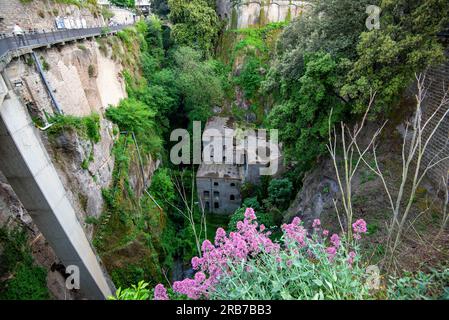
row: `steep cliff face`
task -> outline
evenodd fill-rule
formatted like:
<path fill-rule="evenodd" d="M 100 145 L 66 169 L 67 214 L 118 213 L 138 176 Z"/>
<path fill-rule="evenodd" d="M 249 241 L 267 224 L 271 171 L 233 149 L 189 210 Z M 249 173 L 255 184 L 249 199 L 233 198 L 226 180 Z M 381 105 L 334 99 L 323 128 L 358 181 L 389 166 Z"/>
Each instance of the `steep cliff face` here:
<path fill-rule="evenodd" d="M 448 185 L 440 178 L 434 179 L 434 170 L 429 173 L 417 190 L 413 199 L 413 204 L 409 215 L 410 223 L 406 229 L 397 262 L 402 269 L 412 271 L 420 268 L 424 259 L 429 266 L 436 265 L 447 255 L 448 241 L 447 235 L 435 238 L 440 230 L 444 205 L 445 189 Z M 340 224 L 346 227 L 347 223 L 336 172 L 330 156 L 326 156 L 318 161 L 315 167 L 304 176 L 302 186 L 284 215 L 284 222 L 289 223 L 296 215 L 304 221 L 306 227 L 312 228 L 313 219 L 320 219 L 323 227 L 335 233 L 341 232 Z M 368 233 L 361 243 L 373 263 L 377 263 L 385 251 L 385 240 L 388 234 L 387 229 L 392 217 L 389 199 L 381 179 L 366 166 L 362 163 L 354 175 L 351 185 L 351 199 L 353 211 L 353 221 L 362 218 L 368 223 Z M 410 121 L 414 115 L 413 109 L 417 102 L 413 99 L 413 91 L 409 91 L 403 98 L 401 104 L 403 114 L 397 114 L 397 118 L 392 120 L 384 127 L 383 132 L 377 142 L 377 148 L 376 152 L 380 168 L 385 175 L 386 182 L 394 201 L 396 201 L 401 180 L 402 168 L 402 159 L 401 155 L 405 122 Z M 367 145 L 381 123 L 374 122 L 367 124 L 358 140 L 361 146 Z M 337 153 L 337 164 L 339 168 L 343 188 L 347 190 L 345 186 L 343 156 Z M 405 185 L 404 193 L 407 198 L 411 191 L 411 177 Z M 435 239 L 433 245 L 429 247 L 427 243 L 420 239 Z M 440 143 L 441 137 L 437 136 L 430 144 Z M 373 158 L 369 155 L 369 162 L 373 165 Z M 357 163 L 354 157 L 352 164 Z M 447 129 L 444 134 L 448 134 Z"/>
<path fill-rule="evenodd" d="M 102 51 L 97 41 L 86 41 L 40 50 L 36 53 L 44 71 L 44 75 L 55 98 L 65 117 L 75 116 L 77 120 L 86 117 L 98 118 L 98 139 L 94 141 L 70 127 L 58 131 L 47 125 L 53 121 L 54 107 L 36 66 L 30 55 L 15 60 L 6 68 L 5 72 L 23 103 L 28 109 L 36 124 L 40 128 L 41 138 L 49 154 L 73 205 L 79 220 L 90 240 L 93 238 L 94 225 L 88 221 L 99 218 L 104 209 L 104 200 L 102 190 L 109 188 L 113 179 L 114 163 L 113 147 L 120 134 L 118 130 L 105 116 L 105 111 L 108 107 L 117 105 L 120 100 L 127 97 L 124 80 L 121 75 L 123 66 L 121 62 L 112 58 L 113 52 L 107 43 L 102 44 Z M 23 229 L 28 235 L 29 246 L 35 262 L 46 270 L 48 287 L 52 296 L 58 299 L 77 298 L 66 289 L 58 259 L 37 229 L 4 177 L 0 185 L 0 226 L 8 230 Z M 140 159 L 134 153 L 129 165 L 129 185 L 138 198 L 144 190 L 142 171 L 148 186 L 149 178 L 158 164 L 150 156 L 143 156 L 143 168 L 140 163 Z M 122 52 L 127 51 L 122 47 L 118 47 Z"/>
<path fill-rule="evenodd" d="M 72 193 L 72 201 L 77 206 L 79 219 L 83 222 L 86 216 L 98 217 L 101 212 L 103 202 L 100 189 L 105 188 L 110 184 L 114 161 L 111 152 L 114 140 L 113 128 L 112 124 L 104 118 L 104 111 L 108 106 L 117 104 L 121 99 L 126 97 L 125 86 L 121 75 L 122 68 L 120 64 L 101 54 L 95 41 L 86 41 L 82 43 L 69 45 L 59 48 L 52 48 L 38 52 L 39 59 L 44 67 L 44 74 L 63 113 L 69 115 L 80 117 L 98 113 L 100 126 L 99 130 L 100 138 L 98 144 L 78 136 L 75 131 L 63 131 L 55 135 L 47 135 L 45 131 L 41 131 L 43 140 L 68 191 Z M 33 109 L 36 118 L 45 124 L 48 115 L 53 115 L 53 108 L 44 84 L 29 57 L 12 62 L 8 67 L 6 73 L 13 83 L 24 83 L 18 90 L 26 105 Z M 88 227 L 88 236 L 92 233 L 92 227 Z"/>
<path fill-rule="evenodd" d="M 265 25 L 272 22 L 278 22 L 290 20 L 299 16 L 310 6 L 307 1 L 289 0 L 258 0 L 254 1 L 246 0 L 239 1 L 221 0 L 216 1 L 217 8 L 217 12 L 220 18 L 228 20 L 228 29 L 238 29 L 250 27 L 250 26 Z"/>

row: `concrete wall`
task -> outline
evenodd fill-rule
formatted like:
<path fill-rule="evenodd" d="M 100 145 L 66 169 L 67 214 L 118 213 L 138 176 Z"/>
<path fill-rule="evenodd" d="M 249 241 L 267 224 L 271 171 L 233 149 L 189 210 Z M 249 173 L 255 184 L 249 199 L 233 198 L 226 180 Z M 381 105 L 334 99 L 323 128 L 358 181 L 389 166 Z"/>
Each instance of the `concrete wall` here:
<path fill-rule="evenodd" d="M 129 24 L 134 22 L 135 17 L 134 13 L 128 10 L 121 8 L 116 7 L 112 7 L 109 9 L 114 15 L 112 19 L 112 20 L 117 23 L 122 24 Z"/>
<path fill-rule="evenodd" d="M 231 214 L 240 207 L 241 201 L 240 191 L 241 185 L 241 181 L 236 179 L 201 178 L 197 178 L 197 183 L 198 197 L 201 201 L 204 207 L 206 212 L 217 214 Z M 209 196 L 205 196 L 204 191 L 209 191 Z M 214 196 L 214 192 L 218 192 L 219 196 L 218 197 Z M 209 210 L 207 210 L 206 202 L 209 202 Z M 215 208 L 215 203 L 218 203 L 219 208 Z M 234 196 L 234 200 L 230 200 L 232 194 Z"/>
<path fill-rule="evenodd" d="M 86 298 L 95 299 L 103 299 L 112 294 L 112 290 L 102 269 L 79 222 L 63 185 L 59 178 L 50 158 L 40 140 L 33 123 L 26 109 L 11 90 L 0 108 L 0 169 L 8 180 L 23 205 L 65 266 L 76 265 L 80 271 L 80 290 Z"/>

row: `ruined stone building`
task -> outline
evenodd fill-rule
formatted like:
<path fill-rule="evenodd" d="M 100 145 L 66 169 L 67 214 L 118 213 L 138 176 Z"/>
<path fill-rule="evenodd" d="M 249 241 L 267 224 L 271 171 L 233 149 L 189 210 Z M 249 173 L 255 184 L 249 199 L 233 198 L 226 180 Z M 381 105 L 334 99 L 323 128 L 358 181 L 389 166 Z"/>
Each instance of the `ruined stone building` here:
<path fill-rule="evenodd" d="M 207 213 L 222 214 L 231 214 L 240 207 L 242 201 L 240 192 L 241 188 L 244 183 L 258 184 L 260 181 L 260 168 L 266 167 L 269 163 L 269 152 L 262 153 L 260 150 L 256 150 L 257 158 L 251 156 L 246 149 L 248 136 L 239 137 L 239 132 L 231 118 L 224 117 L 213 117 L 206 123 L 205 132 L 208 132 L 209 141 L 205 141 L 205 137 L 203 133 L 203 160 L 198 170 L 196 178 L 198 197 L 200 207 Z M 263 145 L 264 142 L 257 140 L 259 146 Z M 258 138 L 253 134 L 254 141 Z"/>

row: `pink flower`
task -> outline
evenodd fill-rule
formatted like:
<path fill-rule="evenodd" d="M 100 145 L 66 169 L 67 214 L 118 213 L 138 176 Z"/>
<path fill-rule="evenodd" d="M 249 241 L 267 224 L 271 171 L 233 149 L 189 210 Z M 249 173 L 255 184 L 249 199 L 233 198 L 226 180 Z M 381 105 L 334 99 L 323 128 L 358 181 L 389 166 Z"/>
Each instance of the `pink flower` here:
<path fill-rule="evenodd" d="M 334 247 L 328 247 L 327 249 L 326 247 L 326 252 L 328 255 L 329 261 L 331 261 L 332 262 L 337 252 L 337 249 Z"/>
<path fill-rule="evenodd" d="M 329 233 L 329 230 L 325 230 L 327 229 L 323 230 L 323 236 L 327 237 Z"/>
<path fill-rule="evenodd" d="M 348 263 L 350 265 L 352 265 L 354 261 L 355 256 L 356 258 L 356 253 L 354 251 L 350 251 L 352 252 L 349 252 Z"/>
<path fill-rule="evenodd" d="M 255 220 L 256 218 L 256 216 L 253 209 L 251 208 L 247 208 L 245 211 L 244 217 L 248 220 Z"/>
<path fill-rule="evenodd" d="M 210 241 L 209 240 L 205 240 L 203 243 L 201 248 L 203 252 L 213 250 L 214 248 L 214 247 Z"/>
<path fill-rule="evenodd" d="M 265 229 L 265 228 L 264 224 L 261 224 L 259 229 L 262 233 Z"/>
<path fill-rule="evenodd" d="M 215 245 L 217 245 L 223 241 L 226 235 L 226 233 L 224 229 L 222 228 L 218 228 L 216 232 L 215 241 Z"/>
<path fill-rule="evenodd" d="M 340 239 L 338 235 L 339 234 L 333 234 L 330 239 L 331 242 L 334 247 L 337 248 L 340 246 Z"/>
<path fill-rule="evenodd" d="M 315 229 L 319 228 L 321 225 L 320 219 L 314 219 L 313 222 L 312 227 Z"/>
<path fill-rule="evenodd" d="M 193 257 L 191 261 L 192 267 L 195 270 L 197 270 L 199 267 L 201 263 L 201 259 L 197 257 Z"/>
<path fill-rule="evenodd" d="M 200 283 L 204 281 L 206 278 L 205 274 L 202 272 L 197 272 L 194 277 L 196 282 Z"/>
<path fill-rule="evenodd" d="M 165 288 L 162 284 L 158 284 L 155 288 L 154 293 L 154 300 L 169 300 L 169 298 L 167 294 L 167 292 Z"/>
<path fill-rule="evenodd" d="M 353 237 L 357 240 L 361 239 L 361 233 L 365 233 L 367 232 L 367 228 L 366 223 L 363 219 L 359 219 L 354 223 L 352 225 L 354 233 Z"/>
<path fill-rule="evenodd" d="M 359 219 L 354 223 L 352 224 L 354 232 L 359 233 L 366 233 L 367 231 L 366 223 L 363 219 Z"/>
<path fill-rule="evenodd" d="M 293 221 L 292 219 L 292 224 L 298 226 L 301 224 L 301 219 L 298 217 L 294 217 Z"/>

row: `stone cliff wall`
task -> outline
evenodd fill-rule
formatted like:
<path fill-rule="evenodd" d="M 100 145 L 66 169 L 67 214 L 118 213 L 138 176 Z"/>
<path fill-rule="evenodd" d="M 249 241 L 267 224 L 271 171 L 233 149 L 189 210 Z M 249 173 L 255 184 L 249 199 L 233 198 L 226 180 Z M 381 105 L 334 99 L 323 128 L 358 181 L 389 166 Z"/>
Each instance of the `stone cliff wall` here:
<path fill-rule="evenodd" d="M 310 5 L 307 1 L 289 0 L 243 0 L 239 1 L 221 0 L 217 0 L 217 12 L 221 19 L 228 19 L 228 28 L 234 29 L 239 28 L 245 28 L 256 25 L 264 25 L 271 22 L 279 22 L 293 19 L 301 15 L 303 11 L 307 9 Z"/>
<path fill-rule="evenodd" d="M 17 23 L 26 31 L 30 29 L 43 30 L 49 30 L 56 29 L 55 18 L 67 18 L 73 21 L 80 21 L 84 19 L 87 27 L 101 26 L 105 23 L 100 13 L 100 9 L 94 6 L 79 7 L 74 5 L 68 5 L 52 0 L 33 0 L 27 3 L 17 0 L 0 0 L 0 33 L 11 33 L 13 26 Z"/>

